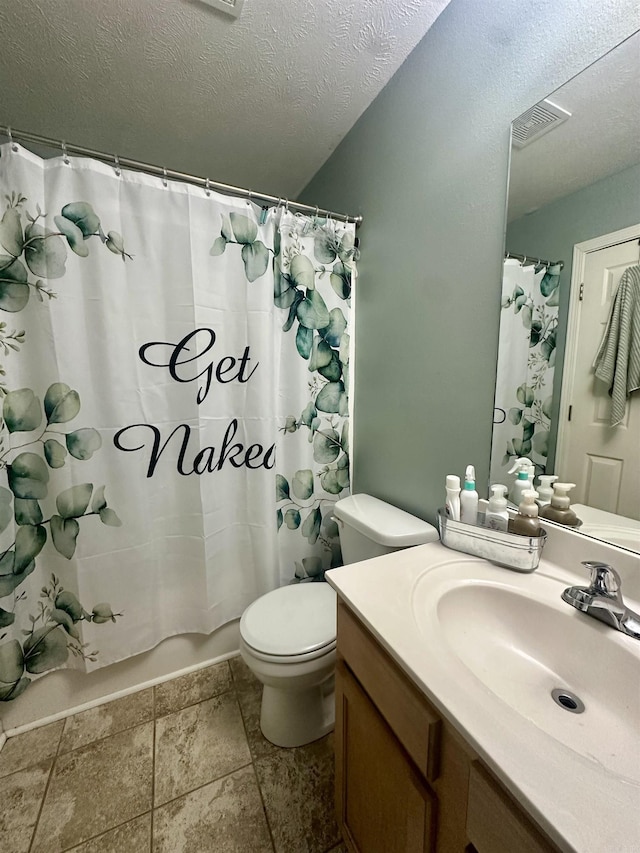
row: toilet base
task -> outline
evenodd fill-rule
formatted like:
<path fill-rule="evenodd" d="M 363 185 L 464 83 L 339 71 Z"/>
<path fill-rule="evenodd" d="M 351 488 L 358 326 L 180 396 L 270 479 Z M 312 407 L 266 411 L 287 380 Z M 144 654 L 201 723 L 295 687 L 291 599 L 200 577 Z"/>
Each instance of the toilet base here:
<path fill-rule="evenodd" d="M 333 673 L 319 685 L 301 690 L 290 690 L 271 687 L 265 684 L 263 690 L 260 725 L 264 737 L 276 746 L 291 748 L 305 745 L 321 738 L 333 730 L 335 723 L 335 677 Z"/>

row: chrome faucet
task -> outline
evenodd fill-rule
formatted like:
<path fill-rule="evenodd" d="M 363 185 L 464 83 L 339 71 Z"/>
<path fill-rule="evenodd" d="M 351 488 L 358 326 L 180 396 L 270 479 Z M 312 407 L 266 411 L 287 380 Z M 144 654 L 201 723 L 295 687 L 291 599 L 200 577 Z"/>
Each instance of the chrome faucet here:
<path fill-rule="evenodd" d="M 585 613 L 636 639 L 640 639 L 640 615 L 625 606 L 621 592 L 621 580 L 616 570 L 607 564 L 599 562 L 583 561 L 582 565 L 589 569 L 591 574 L 591 581 L 588 587 L 573 586 L 565 589 L 562 594 L 562 599 L 580 611 Z"/>

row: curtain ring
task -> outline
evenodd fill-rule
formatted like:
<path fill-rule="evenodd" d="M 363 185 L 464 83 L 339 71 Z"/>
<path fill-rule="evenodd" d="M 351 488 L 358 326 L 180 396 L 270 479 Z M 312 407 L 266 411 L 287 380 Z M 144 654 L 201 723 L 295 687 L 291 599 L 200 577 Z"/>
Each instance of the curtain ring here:
<path fill-rule="evenodd" d="M 166 187 L 168 186 L 167 171 L 167 167 L 162 167 L 163 175 L 162 181 L 164 186 Z"/>
<path fill-rule="evenodd" d="M 250 189 L 247 191 L 248 195 L 247 204 L 250 205 L 251 205 L 252 201 L 252 190 Z"/>
<path fill-rule="evenodd" d="M 115 173 L 119 178 L 121 175 L 121 169 L 118 155 L 116 153 L 114 156 L 114 165 Z"/>
<path fill-rule="evenodd" d="M 281 207 L 282 199 L 280 196 L 278 199 L 277 205 L 277 209 L 279 209 Z"/>
<path fill-rule="evenodd" d="M 14 142 L 12 134 L 11 129 L 12 128 L 8 127 L 6 129 L 6 134 L 9 140 L 10 146 L 12 151 L 17 152 L 18 150 L 18 145 Z"/>
<path fill-rule="evenodd" d="M 524 266 L 526 265 L 527 257 L 525 254 L 523 257 L 522 265 Z"/>
<path fill-rule="evenodd" d="M 290 212 L 289 211 L 289 200 L 287 199 L 285 199 L 285 203 L 284 208 L 286 213 Z"/>
<path fill-rule="evenodd" d="M 209 198 L 211 193 L 210 186 L 210 179 L 207 177 L 205 181 L 205 193 Z"/>
<path fill-rule="evenodd" d="M 66 165 L 70 165 L 70 161 L 68 155 L 66 143 L 67 142 L 63 141 L 61 143 L 61 147 L 63 155 L 63 160 Z"/>
<path fill-rule="evenodd" d="M 318 218 L 319 214 L 319 206 L 316 206 L 315 211 L 315 215 L 314 213 L 315 218 Z"/>

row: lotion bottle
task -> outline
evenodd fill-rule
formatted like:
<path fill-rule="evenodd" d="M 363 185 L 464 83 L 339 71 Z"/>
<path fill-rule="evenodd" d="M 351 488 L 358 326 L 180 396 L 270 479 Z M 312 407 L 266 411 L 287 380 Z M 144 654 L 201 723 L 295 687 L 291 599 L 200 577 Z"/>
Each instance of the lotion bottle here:
<path fill-rule="evenodd" d="M 507 487 L 500 484 L 490 486 L 491 495 L 489 499 L 488 506 L 485 516 L 485 526 L 490 529 L 506 531 L 508 530 L 509 515 L 507 509 L 507 501 L 506 499 Z"/>
<path fill-rule="evenodd" d="M 460 520 L 465 523 L 474 525 L 477 523 L 478 503 L 478 494 L 475 488 L 475 473 L 474 466 L 468 465 L 466 469 L 464 488 L 460 495 Z"/>
<path fill-rule="evenodd" d="M 579 527 L 582 523 L 575 513 L 570 507 L 570 500 L 568 493 L 571 489 L 575 487 L 575 484 L 553 482 L 553 494 L 550 504 L 542 509 L 541 516 L 557 523 L 572 527 Z"/>
<path fill-rule="evenodd" d="M 446 515 L 452 520 L 460 521 L 460 478 L 455 475 L 447 475 L 446 480 L 446 496 L 445 507 Z"/>
<path fill-rule="evenodd" d="M 520 535 L 534 537 L 540 535 L 540 527 L 538 515 L 538 506 L 535 501 L 539 494 L 534 490 L 530 489 L 523 493 L 522 500 L 519 506 L 518 514 L 511 520 L 510 532 Z"/>

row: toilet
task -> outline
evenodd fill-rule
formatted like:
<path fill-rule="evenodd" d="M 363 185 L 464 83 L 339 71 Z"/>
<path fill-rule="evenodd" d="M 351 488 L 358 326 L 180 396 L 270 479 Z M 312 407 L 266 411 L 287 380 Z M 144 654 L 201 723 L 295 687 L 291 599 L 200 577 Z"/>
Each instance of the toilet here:
<path fill-rule="evenodd" d="M 263 733 L 270 742 L 282 747 L 301 746 L 323 737 L 333 729 L 335 720 L 334 681 L 336 640 L 337 595 L 328 583 L 307 582 L 285 586 L 261 596 L 244 611 L 240 623 L 240 653 L 246 664 L 263 685 L 260 725 Z M 433 526 L 370 495 L 358 494 L 339 500 L 334 507 L 334 517 L 338 524 L 344 564 L 368 559 L 408 547 L 438 540 L 438 532 Z"/>

